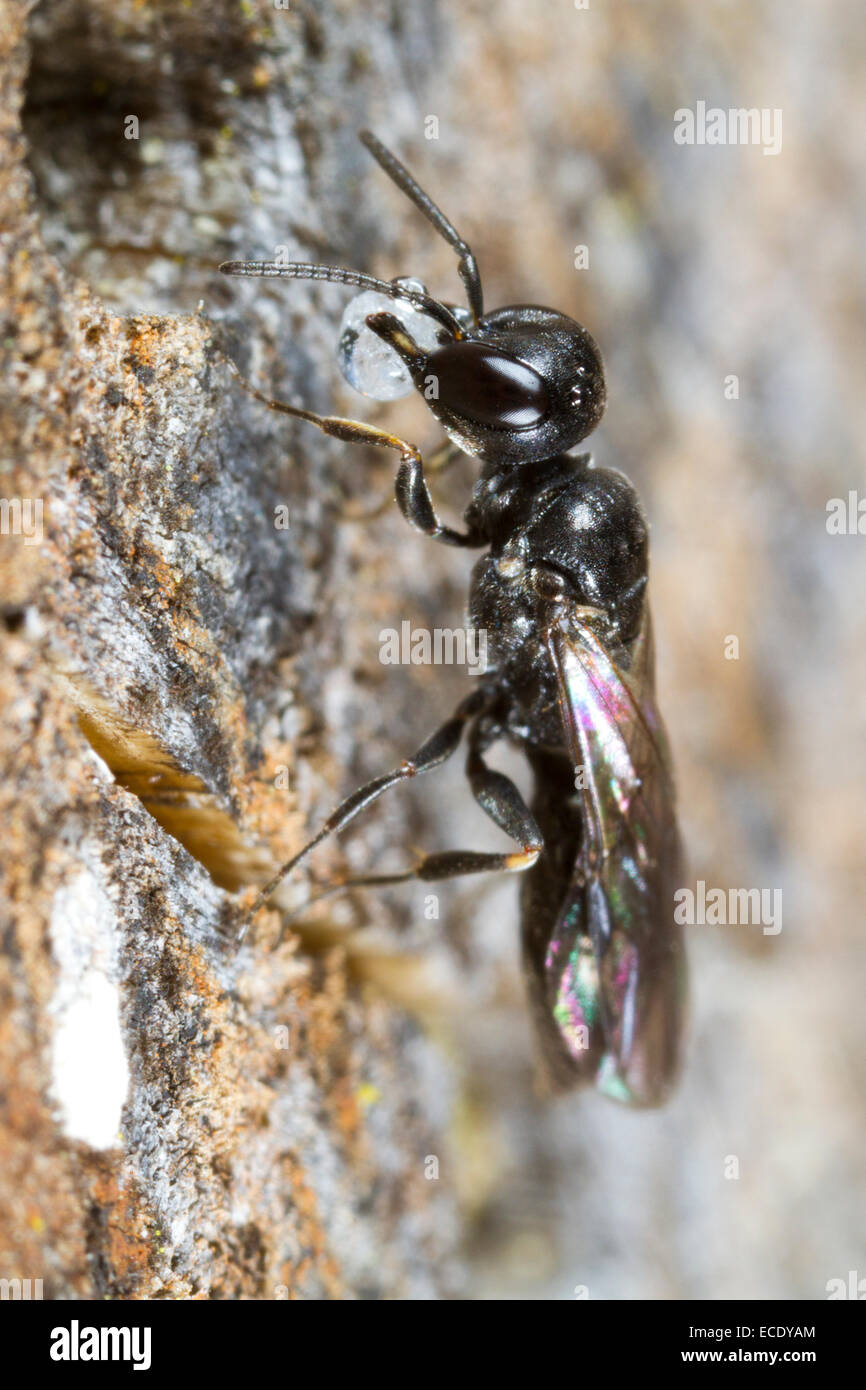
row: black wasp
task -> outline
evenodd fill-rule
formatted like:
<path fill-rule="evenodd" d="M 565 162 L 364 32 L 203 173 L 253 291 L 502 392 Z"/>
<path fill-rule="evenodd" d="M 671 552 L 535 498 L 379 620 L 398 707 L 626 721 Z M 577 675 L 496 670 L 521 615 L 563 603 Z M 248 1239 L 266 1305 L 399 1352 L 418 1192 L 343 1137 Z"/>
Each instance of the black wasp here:
<path fill-rule="evenodd" d="M 607 400 L 602 361 L 593 337 L 575 321 L 546 307 L 516 305 L 485 313 L 476 258 L 453 226 L 391 152 L 366 131 L 359 136 L 378 163 L 455 250 L 469 308 L 440 303 L 415 280 L 384 281 L 350 270 L 324 265 L 230 262 L 220 268 L 225 274 L 323 280 L 363 290 L 347 312 L 340 344 L 341 365 L 351 385 L 380 400 L 418 389 L 457 450 L 480 459 L 481 471 L 459 532 L 439 522 L 418 448 L 370 424 L 323 416 L 251 392 L 268 407 L 314 424 L 329 436 L 394 449 L 401 455 L 395 493 L 400 510 L 414 529 L 452 546 L 484 548 L 470 581 L 469 622 L 487 634 L 488 669 L 474 690 L 409 760 L 348 796 L 314 837 L 264 888 L 253 910 L 323 838 L 341 829 L 388 788 L 439 766 L 467 739 L 466 775 L 475 801 L 519 847 L 509 854 L 459 850 L 426 855 L 407 873 L 349 879 L 344 887 L 440 880 L 489 870 L 523 871 L 522 944 L 530 1003 L 545 1069 L 553 1087 L 562 1090 L 590 1080 L 606 1095 L 639 1106 L 663 1101 L 677 1073 L 685 998 L 684 948 L 673 914 L 680 856 L 673 787 L 664 729 L 655 703 L 653 645 L 647 597 L 648 529 L 636 491 L 623 475 L 566 452 L 596 428 Z M 519 745 L 530 762 L 535 786 L 531 810 L 514 784 L 484 761 L 490 746 L 504 737 Z"/>

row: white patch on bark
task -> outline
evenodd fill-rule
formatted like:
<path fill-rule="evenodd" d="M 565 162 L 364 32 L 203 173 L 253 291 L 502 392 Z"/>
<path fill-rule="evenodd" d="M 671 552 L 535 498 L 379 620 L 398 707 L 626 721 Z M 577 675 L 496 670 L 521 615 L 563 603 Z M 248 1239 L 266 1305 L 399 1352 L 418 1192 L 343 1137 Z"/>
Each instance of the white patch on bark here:
<path fill-rule="evenodd" d="M 55 1023 L 52 1050 L 51 1094 L 66 1136 L 98 1149 L 109 1149 L 121 1143 L 120 1124 L 129 1084 L 129 1073 L 120 1017 L 120 996 L 116 983 L 116 920 L 113 906 L 91 868 L 83 868 L 74 879 L 56 893 L 52 907 L 50 931 L 58 972 L 51 1010 Z"/>

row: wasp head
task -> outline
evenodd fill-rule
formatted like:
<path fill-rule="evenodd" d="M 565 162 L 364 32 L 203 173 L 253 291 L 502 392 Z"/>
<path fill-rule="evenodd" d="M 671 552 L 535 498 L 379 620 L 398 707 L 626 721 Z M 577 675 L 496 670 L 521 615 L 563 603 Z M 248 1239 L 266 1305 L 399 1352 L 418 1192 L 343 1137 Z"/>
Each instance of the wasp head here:
<path fill-rule="evenodd" d="M 605 409 L 606 392 L 601 354 L 591 335 L 576 322 L 555 311 L 531 305 L 504 307 L 483 317 L 466 332 L 448 338 L 431 350 L 419 344 L 402 321 L 389 311 L 370 315 L 366 326 L 393 349 L 407 368 L 414 386 L 453 441 L 465 452 L 496 465 L 521 464 L 553 456 L 574 446 L 596 427 Z"/>

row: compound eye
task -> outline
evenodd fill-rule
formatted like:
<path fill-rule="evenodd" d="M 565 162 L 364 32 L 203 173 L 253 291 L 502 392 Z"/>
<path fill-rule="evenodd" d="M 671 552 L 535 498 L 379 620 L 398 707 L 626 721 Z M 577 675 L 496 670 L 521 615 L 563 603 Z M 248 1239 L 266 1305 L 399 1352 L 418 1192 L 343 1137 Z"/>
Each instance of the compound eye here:
<path fill-rule="evenodd" d="M 553 602 L 559 602 L 565 597 L 568 587 L 563 576 L 552 570 L 545 567 L 534 567 L 531 573 L 531 580 L 536 593 L 542 599 Z"/>
<path fill-rule="evenodd" d="M 494 429 L 529 429 L 539 424 L 549 412 L 550 400 L 543 378 L 530 367 L 518 359 L 482 343 L 464 341 L 448 344 L 429 356 L 425 369 L 425 380 L 435 385 L 435 397 L 446 409 L 467 422 Z"/>

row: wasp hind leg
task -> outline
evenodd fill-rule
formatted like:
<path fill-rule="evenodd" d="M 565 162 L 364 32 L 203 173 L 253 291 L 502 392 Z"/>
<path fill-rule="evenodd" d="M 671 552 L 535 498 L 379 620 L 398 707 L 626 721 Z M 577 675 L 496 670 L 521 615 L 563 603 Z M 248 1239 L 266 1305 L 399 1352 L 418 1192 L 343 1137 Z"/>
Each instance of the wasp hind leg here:
<path fill-rule="evenodd" d="M 453 715 L 434 732 L 411 758 L 405 760 L 394 770 L 365 784 L 344 800 L 326 820 L 316 835 L 294 856 L 283 864 L 261 890 L 243 922 L 237 940 L 242 941 L 255 914 L 280 884 L 323 840 L 346 827 L 358 814 L 393 786 L 434 769 L 451 757 L 459 746 L 466 724 L 483 712 L 489 698 L 484 689 L 478 689 L 461 701 Z"/>
<path fill-rule="evenodd" d="M 501 732 L 497 726 L 486 726 L 479 717 L 472 731 L 466 765 L 466 773 L 474 799 L 489 818 L 495 822 L 520 848 L 510 852 L 484 852 L 462 849 L 422 855 L 411 869 L 389 874 L 355 876 L 336 881 L 312 898 L 287 921 L 292 920 L 314 904 L 338 893 L 361 888 L 390 886 L 411 881 L 434 882 L 485 872 L 523 872 L 534 865 L 543 849 L 543 839 L 539 828 L 517 787 L 510 778 L 488 766 L 483 757 L 484 752 Z"/>

